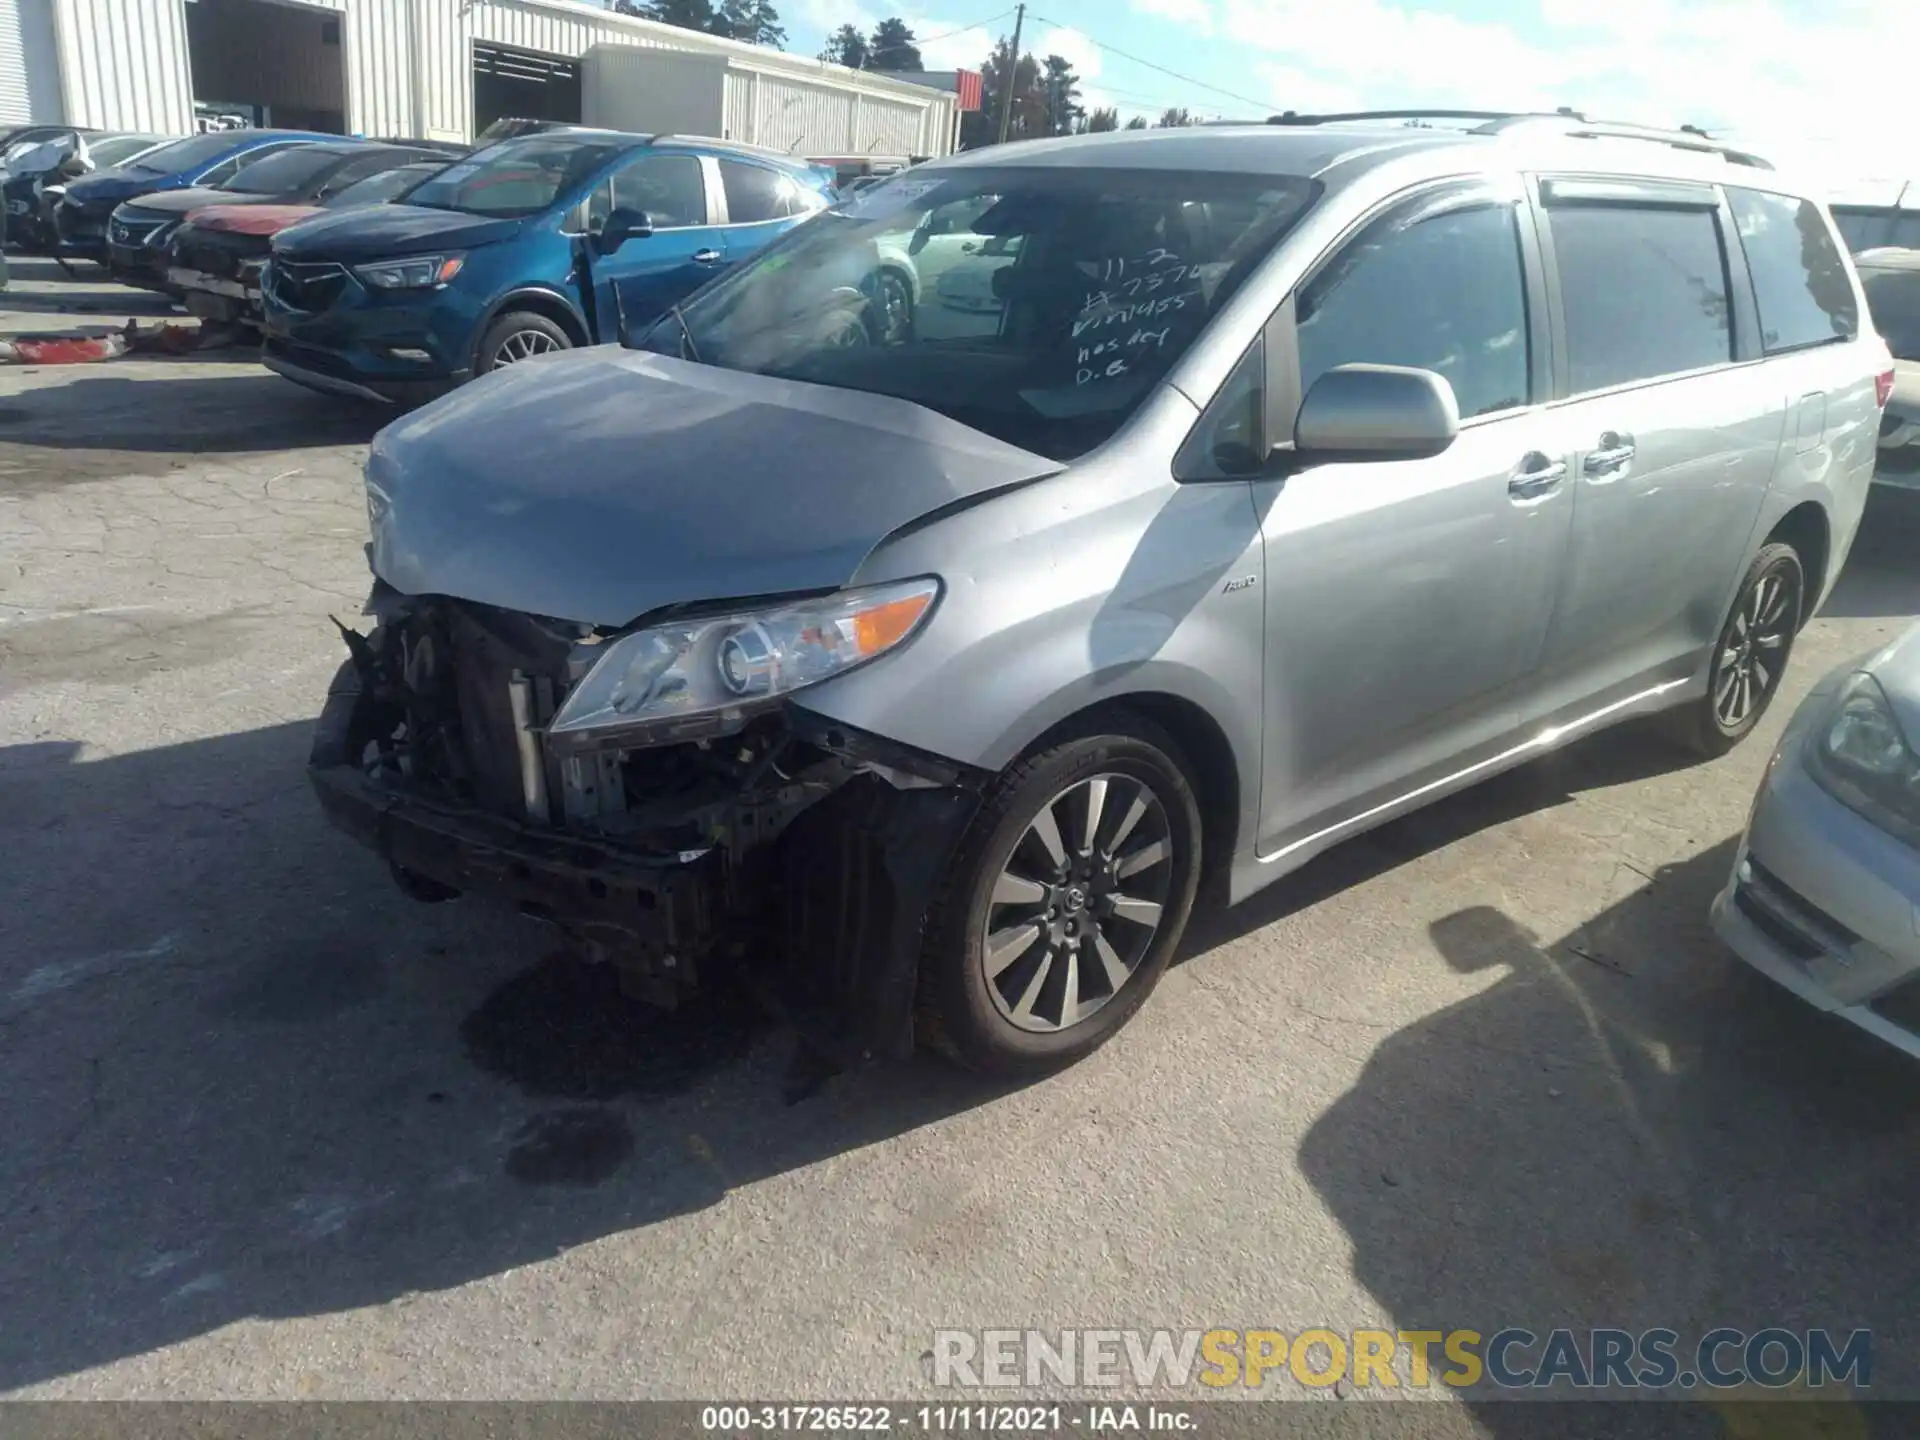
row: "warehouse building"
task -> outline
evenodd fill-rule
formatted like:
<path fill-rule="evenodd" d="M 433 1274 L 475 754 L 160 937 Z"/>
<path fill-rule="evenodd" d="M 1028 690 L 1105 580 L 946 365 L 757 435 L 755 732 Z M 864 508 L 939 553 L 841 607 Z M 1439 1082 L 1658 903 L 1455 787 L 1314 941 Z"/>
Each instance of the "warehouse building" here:
<path fill-rule="evenodd" d="M 301 127 L 351 134 L 468 140 L 501 117 L 553 119 L 657 130 L 717 134 L 802 155 L 936 156 L 952 152 L 957 128 L 956 97 L 950 92 L 620 15 L 583 0 L 0 0 L 0 124 L 51 122 L 175 133 L 219 123 Z M 687 56 L 682 76 L 660 55 L 641 67 L 623 53 L 637 47 Z"/>

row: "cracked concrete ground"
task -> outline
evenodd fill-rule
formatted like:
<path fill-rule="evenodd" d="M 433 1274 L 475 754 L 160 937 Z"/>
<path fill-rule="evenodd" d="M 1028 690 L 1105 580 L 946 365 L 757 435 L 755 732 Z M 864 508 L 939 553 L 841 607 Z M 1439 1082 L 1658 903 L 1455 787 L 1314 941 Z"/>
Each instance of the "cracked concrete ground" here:
<path fill-rule="evenodd" d="M 353 614 L 365 591 L 358 465 L 374 421 L 223 354 L 0 374 L 0 1235 L 0 1392 L 71 1397 L 900 1396 L 928 1392 L 921 1361 L 936 1326 L 1311 1326 L 1873 1326 L 1881 1389 L 1920 1389 L 1909 1200 L 1920 1186 L 1920 1087 L 1914 1066 L 1785 999 L 1718 948 L 1703 919 L 1778 726 L 1815 674 L 1902 628 L 1920 607 L 1919 527 L 1881 504 L 1832 605 L 1805 633 L 1785 698 L 1753 741 L 1720 763 L 1686 768 L 1638 732 L 1604 736 L 1347 845 L 1238 911 L 1200 917 L 1189 955 L 1123 1037 L 1071 1072 L 1015 1091 L 989 1091 L 931 1062 L 841 1079 L 792 1109 L 778 1100 L 786 1041 L 747 1017 L 709 1013 L 667 1022 L 624 1005 L 599 973 L 547 962 L 543 931 L 463 903 L 426 909 L 401 898 L 372 859 L 322 825 L 301 776 L 309 725 L 341 651 L 327 613 Z M 68 289 L 124 305 L 124 291 L 39 278 L 22 263 L 14 285 L 34 305 Z M 1511 1409 L 1484 1403 L 1470 1417 L 1482 1433 L 1509 1434 Z M 16 308 L 0 331 L 46 324 Z"/>

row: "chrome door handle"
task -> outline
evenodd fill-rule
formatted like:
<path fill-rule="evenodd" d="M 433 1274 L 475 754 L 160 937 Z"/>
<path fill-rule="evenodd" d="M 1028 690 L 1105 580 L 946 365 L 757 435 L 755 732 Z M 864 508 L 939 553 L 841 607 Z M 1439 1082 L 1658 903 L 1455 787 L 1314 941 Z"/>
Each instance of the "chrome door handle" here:
<path fill-rule="evenodd" d="M 718 262 L 721 258 L 721 252 L 717 249 L 708 248 L 695 252 L 691 258 L 694 263 L 705 265 Z"/>
<path fill-rule="evenodd" d="M 1568 472 L 1568 466 L 1562 461 L 1551 461 L 1543 454 L 1534 451 L 1523 459 L 1509 481 L 1509 493 L 1514 499 L 1529 500 L 1543 497 L 1557 491 Z"/>
<path fill-rule="evenodd" d="M 1636 450 L 1632 437 L 1609 431 L 1600 436 L 1599 448 L 1587 453 L 1583 462 L 1583 472 L 1589 476 L 1603 476 L 1612 475 L 1624 469 L 1635 458 Z"/>

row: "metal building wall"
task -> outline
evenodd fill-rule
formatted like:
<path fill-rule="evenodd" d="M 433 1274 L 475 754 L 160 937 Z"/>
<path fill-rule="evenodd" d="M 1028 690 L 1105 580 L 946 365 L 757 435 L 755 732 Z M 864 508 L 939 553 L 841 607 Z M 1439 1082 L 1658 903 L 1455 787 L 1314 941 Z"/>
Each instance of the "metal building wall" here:
<path fill-rule="evenodd" d="M 0 0 L 0 124 L 55 123 L 62 121 L 64 108 L 59 86 L 59 72 L 50 0 Z"/>
<path fill-rule="evenodd" d="M 184 12 L 180 0 L 52 0 L 65 119 L 71 123 L 99 128 L 187 133 L 194 127 Z"/>
<path fill-rule="evenodd" d="M 222 93 L 222 76 L 245 80 L 247 94 L 272 95 L 274 104 L 287 112 L 337 112 L 350 132 L 354 106 L 346 80 L 351 69 L 346 0 L 304 0 L 299 4 L 262 5 L 258 0 L 202 0 L 188 13 L 189 63 L 197 52 L 201 72 L 193 76 L 194 99 L 203 102 L 224 102 L 244 98 L 239 94 Z M 322 39 L 322 26 L 337 21 L 341 30 L 339 45 L 326 45 Z M 274 114 L 273 124 L 308 124 L 296 113 Z"/>

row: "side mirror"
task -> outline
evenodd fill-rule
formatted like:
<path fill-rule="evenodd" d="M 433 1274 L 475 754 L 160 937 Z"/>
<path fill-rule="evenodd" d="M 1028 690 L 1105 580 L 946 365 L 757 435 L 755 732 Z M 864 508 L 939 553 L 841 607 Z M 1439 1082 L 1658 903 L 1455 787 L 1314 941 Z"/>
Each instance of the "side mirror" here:
<path fill-rule="evenodd" d="M 1303 400 L 1294 429 L 1295 452 L 1301 460 L 1358 462 L 1418 459 L 1438 455 L 1449 448 L 1459 433 L 1458 403 L 1448 380 L 1433 371 L 1397 366 L 1350 364 L 1326 372 L 1312 386 Z"/>
<path fill-rule="evenodd" d="M 628 208 L 616 208 L 610 212 L 595 237 L 596 247 L 603 255 L 615 252 L 630 239 L 650 236 L 655 231 L 652 219 L 646 212 Z"/>

